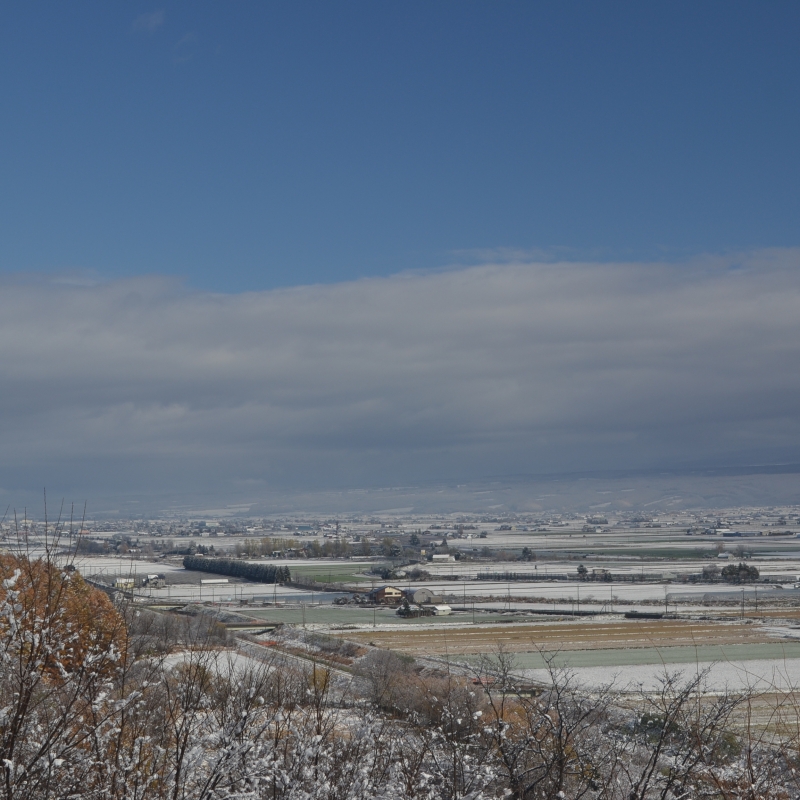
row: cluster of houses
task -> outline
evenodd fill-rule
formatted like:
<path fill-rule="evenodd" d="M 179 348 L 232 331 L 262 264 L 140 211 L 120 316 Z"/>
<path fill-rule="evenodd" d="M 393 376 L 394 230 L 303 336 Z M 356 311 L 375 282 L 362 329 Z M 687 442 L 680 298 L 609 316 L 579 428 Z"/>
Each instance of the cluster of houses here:
<path fill-rule="evenodd" d="M 163 574 L 149 574 L 143 577 L 130 576 L 124 577 L 117 577 L 113 582 L 114 588 L 124 590 L 133 590 L 137 585 L 144 588 L 164 588 L 166 585 L 166 576 Z"/>
<path fill-rule="evenodd" d="M 429 588 L 412 588 L 402 589 L 388 585 L 374 588 L 368 595 L 368 601 L 372 603 L 398 607 L 398 613 L 407 616 L 440 616 L 452 614 L 451 606 L 444 604 L 442 597 L 433 593 Z"/>

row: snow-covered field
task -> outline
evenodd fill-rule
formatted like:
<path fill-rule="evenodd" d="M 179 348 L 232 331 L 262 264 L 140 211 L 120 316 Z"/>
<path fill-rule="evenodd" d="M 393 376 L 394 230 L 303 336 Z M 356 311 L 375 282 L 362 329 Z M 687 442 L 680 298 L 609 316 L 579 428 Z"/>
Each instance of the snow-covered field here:
<path fill-rule="evenodd" d="M 664 602 L 666 588 L 667 594 L 694 595 L 700 600 L 704 594 L 723 594 L 742 590 L 725 583 L 708 584 L 691 584 L 663 583 L 637 584 L 559 581 L 513 582 L 482 580 L 478 581 L 423 581 L 410 584 L 416 587 L 426 587 L 437 593 L 458 596 L 478 595 L 517 598 L 528 597 L 544 598 L 564 602 L 575 601 L 601 603 L 610 603 L 618 600 L 631 602 L 650 601 Z M 748 585 L 745 589 L 746 597 L 751 598 L 757 591 L 763 594 L 764 586 L 757 588 Z M 400 581 L 397 585 L 401 587 L 406 586 L 406 582 Z"/>
<path fill-rule="evenodd" d="M 613 682 L 615 689 L 622 691 L 652 691 L 658 689 L 666 671 L 672 674 L 679 673 L 689 679 L 708 668 L 707 685 L 710 691 L 720 692 L 725 690 L 738 691 L 749 688 L 756 691 L 785 690 L 800 687 L 800 658 L 721 662 L 705 662 L 680 665 L 665 665 L 657 664 L 599 667 L 581 667 L 571 670 L 579 684 L 587 688 L 596 688 Z M 524 676 L 533 680 L 547 682 L 549 678 L 547 671 L 543 669 L 521 670 Z"/>
<path fill-rule="evenodd" d="M 96 576 L 110 583 L 115 579 L 133 576 L 143 577 L 149 574 L 165 574 L 167 579 L 167 587 L 160 589 L 136 588 L 136 598 L 167 602 L 236 602 L 243 599 L 261 598 L 269 602 L 309 602 L 323 600 L 331 602 L 340 595 L 333 593 L 326 594 L 288 587 L 230 579 L 228 584 L 200 584 L 201 580 L 224 580 L 227 576 L 212 574 L 188 573 L 179 562 L 155 561 L 107 556 L 86 556 L 77 558 L 74 563 L 80 572 L 87 576 Z M 327 566 L 335 562 L 306 559 L 282 559 L 278 563 L 291 569 L 301 566 L 308 568 Z M 194 582 L 185 582 L 177 579 L 188 574 Z"/>
<path fill-rule="evenodd" d="M 243 599 L 250 600 L 257 598 L 267 602 L 303 602 L 318 601 L 322 598 L 332 602 L 339 594 L 329 594 L 315 593 L 291 587 L 269 584 L 239 582 L 230 584 L 183 584 L 169 585 L 162 589 L 145 588 L 136 590 L 136 598 L 167 602 L 206 602 L 219 603 L 236 602 Z M 224 579 L 225 576 L 220 576 L 209 573 L 209 579 Z"/>
<path fill-rule="evenodd" d="M 157 562 L 141 559 L 122 558 L 117 556 L 77 556 L 74 561 L 75 566 L 83 575 L 101 575 L 111 577 L 117 576 L 122 577 L 137 574 L 141 575 L 176 572 L 184 572 L 183 565 L 162 561 Z"/>

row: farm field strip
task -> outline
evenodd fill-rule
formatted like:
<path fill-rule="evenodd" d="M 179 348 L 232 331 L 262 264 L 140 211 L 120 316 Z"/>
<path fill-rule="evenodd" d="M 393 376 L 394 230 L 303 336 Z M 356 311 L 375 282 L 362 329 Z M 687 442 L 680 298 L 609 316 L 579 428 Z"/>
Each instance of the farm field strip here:
<path fill-rule="evenodd" d="M 757 626 L 738 623 L 696 623 L 680 621 L 633 621 L 625 623 L 599 624 L 576 623 L 531 625 L 485 626 L 478 628 L 460 628 L 448 630 L 382 631 L 335 633 L 354 641 L 371 642 L 378 646 L 413 654 L 477 654 L 490 652 L 500 644 L 510 651 L 523 652 L 538 648 L 567 651 L 688 646 L 715 644 L 757 644 L 775 642 L 768 631 Z"/>
<path fill-rule="evenodd" d="M 403 619 L 397 616 L 393 610 L 384 608 L 378 609 L 344 608 L 328 605 L 308 606 L 304 610 L 296 608 L 266 608 L 262 609 L 252 608 L 243 611 L 247 616 L 267 622 L 298 624 L 304 621 L 309 625 L 320 626 L 371 626 L 375 620 L 378 625 L 409 626 L 415 627 L 430 622 L 431 617 Z M 447 625 L 464 624 L 463 618 L 451 616 L 443 619 L 440 624 Z M 493 615 L 483 614 L 484 619 Z"/>
<path fill-rule="evenodd" d="M 753 710 L 760 717 L 759 724 L 769 723 L 777 698 L 768 695 L 771 690 L 797 689 L 800 685 L 800 651 L 796 646 L 782 652 L 770 648 L 759 653 L 745 647 L 734 647 L 700 649 L 696 652 L 681 652 L 684 648 L 675 648 L 658 651 L 653 658 L 647 653 L 640 655 L 646 660 L 636 660 L 622 652 L 603 653 L 605 660 L 596 659 L 593 663 L 585 658 L 573 658 L 566 663 L 576 682 L 588 690 L 613 683 L 617 690 L 657 690 L 666 670 L 671 673 L 680 672 L 687 679 L 701 671 L 708 670 L 708 685 L 717 691 L 738 691 L 750 688 L 766 695 L 754 697 Z M 519 657 L 516 664 L 518 673 L 530 680 L 548 682 L 548 673 L 538 653 L 530 653 Z M 579 657 L 593 655 L 578 652 Z M 556 666 L 566 665 L 562 659 Z M 796 694 L 794 702 L 800 701 Z"/>
<path fill-rule="evenodd" d="M 461 605 L 462 598 L 466 595 L 468 605 L 470 596 L 504 598 L 509 597 L 513 600 L 532 599 L 548 600 L 552 602 L 576 602 L 580 599 L 581 604 L 590 604 L 653 602 L 663 604 L 665 587 L 669 598 L 674 595 L 696 597 L 696 602 L 702 602 L 704 595 L 741 593 L 741 585 L 718 583 L 666 583 L 660 582 L 644 583 L 556 581 L 522 581 L 478 580 L 453 581 L 439 580 L 424 580 L 410 584 L 414 588 L 427 588 L 435 593 L 451 598 L 456 605 Z M 746 600 L 751 603 L 756 597 L 762 598 L 766 585 L 755 587 L 751 584 L 744 587 Z M 784 596 L 800 598 L 800 590 L 785 589 Z M 410 586 L 404 581 L 394 583 L 401 589 Z"/>
<path fill-rule="evenodd" d="M 702 669 L 713 663 L 735 663 L 759 660 L 772 660 L 782 663 L 797 662 L 796 666 L 800 666 L 800 643 L 782 642 L 771 643 L 711 645 L 707 644 L 617 649 L 560 651 L 547 655 L 557 667 L 583 668 L 620 667 L 642 665 L 690 665 Z M 543 669 L 546 665 L 544 654 L 536 651 L 528 651 L 515 654 L 515 665 L 517 669 Z M 476 658 L 467 656 L 468 661 Z"/>

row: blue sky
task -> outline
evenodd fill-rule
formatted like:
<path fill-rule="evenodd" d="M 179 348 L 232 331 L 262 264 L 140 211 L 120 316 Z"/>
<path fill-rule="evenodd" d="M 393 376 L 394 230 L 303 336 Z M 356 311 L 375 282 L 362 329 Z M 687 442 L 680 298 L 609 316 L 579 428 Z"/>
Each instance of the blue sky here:
<path fill-rule="evenodd" d="M 69 498 L 185 496 L 259 501 L 266 493 L 480 481 L 491 477 L 800 463 L 800 147 L 800 7 L 797 3 L 429 2 L 25 3 L 0 8 L 0 245 L 0 501 L 47 489 Z"/>
<path fill-rule="evenodd" d="M 342 280 L 475 262 L 521 250 L 544 258 L 682 259 L 701 253 L 798 245 L 800 111 L 800 7 L 795 3 L 487 3 L 75 3 L 6 4 L 0 13 L 0 92 L 4 104 L 0 132 L 0 268 L 6 272 L 85 273 L 102 278 L 151 274 L 178 275 L 196 288 L 228 292 Z"/>

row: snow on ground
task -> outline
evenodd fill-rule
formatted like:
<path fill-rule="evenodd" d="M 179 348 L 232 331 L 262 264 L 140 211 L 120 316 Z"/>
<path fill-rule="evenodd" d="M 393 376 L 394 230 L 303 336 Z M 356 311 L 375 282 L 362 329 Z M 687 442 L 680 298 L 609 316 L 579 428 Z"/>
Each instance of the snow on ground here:
<path fill-rule="evenodd" d="M 256 583 L 232 582 L 226 584 L 183 584 L 169 585 L 162 589 L 143 588 L 136 591 L 137 598 L 166 602 L 188 602 L 235 603 L 241 600 L 272 603 L 274 601 L 280 603 L 316 602 L 323 598 L 328 602 L 342 595 L 334 593 L 326 594 L 280 585 Z M 208 579 L 224 579 L 224 576 L 208 573 Z"/>
<path fill-rule="evenodd" d="M 91 556 L 77 556 L 74 560 L 75 567 L 84 575 L 95 575 L 109 577 L 125 577 L 136 574 L 141 575 L 176 572 L 185 572 L 182 564 L 173 563 L 163 560 L 156 562 L 150 560 L 131 558 L 123 558 L 116 556 Z"/>
<path fill-rule="evenodd" d="M 691 584 L 661 583 L 637 584 L 557 581 L 515 582 L 481 580 L 477 581 L 422 581 L 411 584 L 414 588 L 426 587 L 438 594 L 461 596 L 462 594 L 517 598 L 526 597 L 547 598 L 556 601 L 574 601 L 600 603 L 623 601 L 633 602 L 650 601 L 664 602 L 665 586 L 668 594 L 695 595 L 699 601 L 706 594 L 723 594 L 733 592 L 741 592 L 741 588 L 722 583 L 710 584 Z M 745 591 L 747 598 L 764 591 L 766 587 L 746 586 Z M 395 585 L 405 587 L 408 583 L 401 581 Z"/>
<path fill-rule="evenodd" d="M 705 662 L 678 665 L 672 664 L 667 665 L 657 664 L 597 667 L 579 667 L 572 670 L 578 683 L 586 688 L 596 688 L 613 682 L 615 689 L 622 691 L 652 691 L 658 689 L 666 669 L 671 673 L 681 673 L 687 681 L 703 670 L 709 669 L 707 684 L 710 690 L 720 692 L 725 690 L 738 691 L 748 688 L 758 691 L 783 690 L 800 687 L 800 658 L 737 661 Z M 548 682 L 550 677 L 545 669 L 530 669 L 520 671 L 527 678 L 537 681 Z"/>
<path fill-rule="evenodd" d="M 264 661 L 252 657 L 240 651 L 225 650 L 205 654 L 203 663 L 214 670 L 217 674 L 225 676 L 232 674 L 237 675 L 249 670 L 257 671 L 264 668 Z M 181 664 L 189 662 L 193 658 L 197 659 L 197 654 L 193 654 L 187 651 L 178 651 L 165 657 L 162 662 L 163 669 L 168 670 Z"/>

